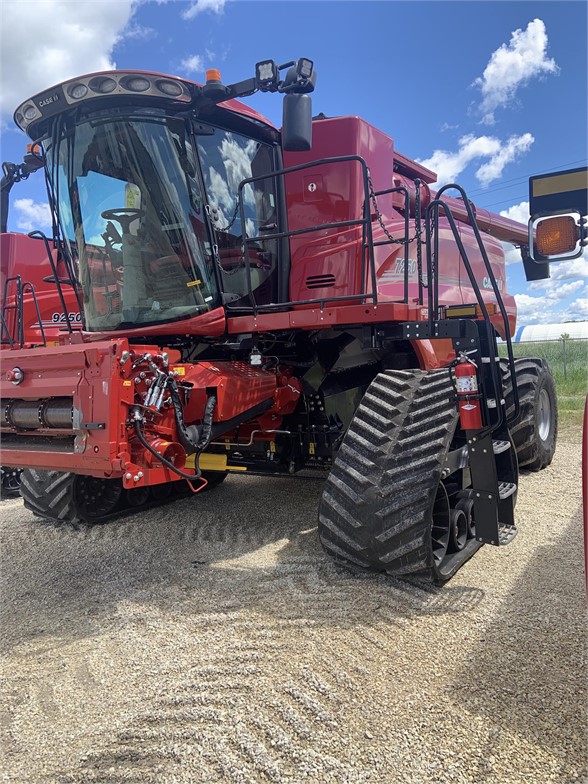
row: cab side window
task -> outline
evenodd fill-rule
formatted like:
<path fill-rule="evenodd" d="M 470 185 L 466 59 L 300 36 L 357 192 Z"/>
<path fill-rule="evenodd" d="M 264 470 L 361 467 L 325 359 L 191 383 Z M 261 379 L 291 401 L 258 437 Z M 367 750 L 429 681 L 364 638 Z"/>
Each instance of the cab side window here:
<path fill-rule="evenodd" d="M 211 220 L 218 244 L 223 288 L 237 297 L 233 305 L 250 305 L 247 274 L 242 248 L 244 237 L 259 237 L 258 241 L 247 245 L 247 250 L 252 292 L 258 305 L 276 301 L 277 281 L 277 240 L 265 240 L 262 235 L 276 233 L 278 225 L 274 178 L 267 177 L 248 184 L 239 192 L 239 184 L 246 179 L 272 173 L 273 169 L 273 152 L 269 145 L 227 130 L 215 129 L 214 134 L 198 136 L 198 145 Z M 240 199 L 244 216 L 244 224 L 242 220 Z"/>

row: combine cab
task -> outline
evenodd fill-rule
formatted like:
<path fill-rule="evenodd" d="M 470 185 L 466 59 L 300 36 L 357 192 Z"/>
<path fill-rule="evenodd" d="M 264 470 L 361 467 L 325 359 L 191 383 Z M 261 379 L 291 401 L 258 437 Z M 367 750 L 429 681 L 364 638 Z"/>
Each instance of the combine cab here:
<path fill-rule="evenodd" d="M 217 71 L 208 72 L 205 86 L 155 73 L 120 71 L 87 75 L 64 83 L 30 99 L 17 109 L 14 120 L 40 146 L 54 215 L 55 237 L 32 240 L 45 246 L 52 271 L 48 278 L 63 313 L 79 302 L 80 329 L 67 316 L 54 339 L 9 341 L 3 363 L 1 431 L 4 463 L 21 470 L 24 504 L 40 517 L 63 523 L 100 523 L 124 511 L 218 485 L 230 473 L 287 476 L 308 470 L 326 478 L 319 514 L 319 538 L 330 557 L 351 568 L 444 582 L 485 543 L 505 546 L 516 534 L 514 514 L 519 465 L 538 470 L 551 462 L 555 446 L 557 420 L 553 378 L 541 360 L 513 361 L 510 338 L 516 319 L 514 299 L 507 294 L 502 240 L 520 244 L 530 275 L 546 277 L 550 272 L 529 257 L 527 227 L 475 207 L 456 184 L 434 191 L 435 174 L 396 151 L 391 138 L 357 117 L 311 118 L 311 99 L 316 77 L 312 61 L 303 59 L 280 66 L 269 60 L 257 64 L 255 78 L 224 86 Z M 259 90 L 284 94 L 284 121 L 281 131 L 236 99 Z M 509 360 L 498 361 L 496 337 L 507 341 Z M 17 235 L 6 235 L 8 248 L 17 247 Z"/>

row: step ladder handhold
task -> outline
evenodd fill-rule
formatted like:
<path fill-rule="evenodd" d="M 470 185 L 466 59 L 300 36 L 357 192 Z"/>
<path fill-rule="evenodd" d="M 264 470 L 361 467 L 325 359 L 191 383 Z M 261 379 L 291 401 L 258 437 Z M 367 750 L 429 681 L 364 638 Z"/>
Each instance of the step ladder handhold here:
<path fill-rule="evenodd" d="M 502 440 L 493 440 L 492 444 L 493 448 L 494 455 L 500 454 L 508 450 L 511 446 L 510 441 Z"/>
<path fill-rule="evenodd" d="M 505 524 L 499 523 L 498 528 L 498 542 L 499 546 L 504 546 L 510 544 L 516 536 L 518 532 L 516 526 L 512 525 Z"/>
<path fill-rule="evenodd" d="M 500 482 L 498 487 L 500 500 L 503 500 L 507 498 L 517 491 L 517 487 L 516 483 L 506 482 Z"/>

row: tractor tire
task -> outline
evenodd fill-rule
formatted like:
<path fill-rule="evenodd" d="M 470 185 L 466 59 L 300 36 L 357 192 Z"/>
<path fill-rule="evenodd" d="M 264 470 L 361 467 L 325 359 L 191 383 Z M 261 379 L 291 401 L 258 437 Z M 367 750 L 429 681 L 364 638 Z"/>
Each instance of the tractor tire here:
<path fill-rule="evenodd" d="M 556 447 L 558 422 L 557 399 L 554 379 L 548 364 L 540 358 L 522 358 L 515 360 L 516 381 L 519 394 L 520 409 L 518 417 L 513 419 L 514 405 L 511 376 L 508 364 L 501 360 L 508 424 L 520 467 L 534 471 L 542 470 L 552 462 Z"/>
<path fill-rule="evenodd" d="M 21 493 L 25 507 L 31 511 L 38 517 L 58 523 L 76 525 L 80 523 L 100 523 L 104 517 L 110 519 L 111 515 L 120 508 L 123 496 L 122 483 L 118 480 L 103 480 L 56 471 L 45 471 L 34 469 L 24 469 L 21 476 Z"/>
<path fill-rule="evenodd" d="M 376 377 L 365 394 L 351 422 L 326 483 L 319 509 L 319 536 L 324 549 L 338 563 L 357 571 L 370 571 L 403 577 L 410 576 L 429 581 L 444 582 L 482 545 L 472 537 L 460 551 L 451 553 L 450 541 L 452 521 L 447 492 L 441 480 L 442 466 L 457 427 L 457 409 L 452 400 L 452 387 L 447 369 L 437 371 L 385 371 Z"/>

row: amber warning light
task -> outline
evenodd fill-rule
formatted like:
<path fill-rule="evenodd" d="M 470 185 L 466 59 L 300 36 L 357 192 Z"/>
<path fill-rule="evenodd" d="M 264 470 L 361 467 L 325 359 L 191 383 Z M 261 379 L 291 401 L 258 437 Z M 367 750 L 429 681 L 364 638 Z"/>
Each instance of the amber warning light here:
<path fill-rule="evenodd" d="M 551 256 L 570 253 L 574 251 L 580 237 L 579 229 L 574 218 L 568 214 L 564 216 L 556 216 L 547 218 L 537 223 L 536 227 L 535 246 L 539 254 L 546 257 Z"/>

